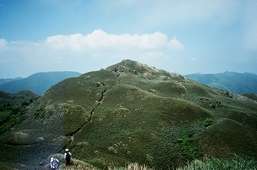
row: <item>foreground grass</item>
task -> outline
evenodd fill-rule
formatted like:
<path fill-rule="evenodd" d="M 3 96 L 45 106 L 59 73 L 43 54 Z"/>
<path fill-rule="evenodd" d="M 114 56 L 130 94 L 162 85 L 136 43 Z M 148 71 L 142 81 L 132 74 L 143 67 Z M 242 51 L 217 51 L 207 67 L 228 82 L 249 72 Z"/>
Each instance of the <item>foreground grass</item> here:
<path fill-rule="evenodd" d="M 252 159 L 244 159 L 240 157 L 234 157 L 236 158 L 224 160 L 226 159 L 223 159 L 211 158 L 204 160 L 195 160 L 183 167 L 178 168 L 175 170 L 257 170 L 257 161 Z M 98 170 L 98 168 L 92 166 L 82 161 L 76 160 L 75 160 L 73 166 L 66 167 L 63 165 L 59 168 L 62 170 Z M 124 167 L 108 167 L 108 170 L 153 170 L 153 168 L 150 168 L 144 165 L 140 165 L 136 163 L 132 163 Z"/>
<path fill-rule="evenodd" d="M 178 168 L 177 170 L 230 170 L 231 169 L 236 170 L 257 170 L 257 161 L 255 160 L 248 160 L 238 157 L 235 158 L 231 160 L 224 160 L 212 158 L 213 159 L 208 159 L 204 161 L 196 160 L 192 162 L 186 166 L 182 168 Z"/>
<path fill-rule="evenodd" d="M 60 170 L 98 170 L 100 169 L 93 166 L 82 161 L 78 160 L 74 159 L 76 160 L 73 160 L 73 165 L 71 166 L 65 166 L 63 163 L 60 167 Z M 132 163 L 130 164 L 125 167 L 108 167 L 108 170 L 152 170 L 152 169 L 147 167 L 147 166 L 144 165 L 142 166 L 136 163 Z"/>

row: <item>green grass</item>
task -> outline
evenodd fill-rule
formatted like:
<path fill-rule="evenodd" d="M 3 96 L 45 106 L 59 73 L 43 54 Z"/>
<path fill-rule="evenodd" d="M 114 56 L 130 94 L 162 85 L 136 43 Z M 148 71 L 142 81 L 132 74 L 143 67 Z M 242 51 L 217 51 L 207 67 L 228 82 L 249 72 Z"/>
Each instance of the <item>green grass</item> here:
<path fill-rule="evenodd" d="M 230 159 L 207 158 L 203 160 L 194 160 L 190 162 L 186 165 L 178 168 L 168 167 L 165 169 L 184 170 L 256 170 L 257 168 L 257 161 L 253 159 L 249 158 L 245 158 L 237 156 L 234 157 Z M 74 160 L 74 165 L 66 167 L 65 165 L 61 165 L 60 169 L 63 170 L 97 170 L 99 169 L 95 167 L 82 161 L 76 160 Z M 137 163 L 130 163 L 126 166 L 120 167 L 110 166 L 105 169 L 112 170 L 154 170 L 154 168 L 151 168 L 144 165 L 141 165 Z"/>
<path fill-rule="evenodd" d="M 236 157 L 232 159 L 223 159 L 211 158 L 204 160 L 195 160 L 190 163 L 184 167 L 176 169 L 179 170 L 230 170 L 228 169 L 235 170 L 256 170 L 257 168 L 257 161 L 253 159 L 242 158 L 237 156 L 238 157 Z"/>
<path fill-rule="evenodd" d="M 223 125 L 217 123 L 220 118 L 227 117 L 239 121 L 236 110 L 247 111 L 247 114 L 241 116 L 246 122 L 244 123 L 249 125 L 250 120 L 246 119 L 249 114 L 254 111 L 256 107 L 254 103 L 248 103 L 246 108 L 244 101 L 237 100 L 225 95 L 223 91 L 211 88 L 183 78 L 156 71 L 144 66 L 131 63 L 126 63 L 123 65 L 114 66 L 106 70 L 102 70 L 88 73 L 76 78 L 66 80 L 49 90 L 47 94 L 41 98 L 41 106 L 45 107 L 55 103 L 67 103 L 83 107 L 86 114 L 91 111 L 103 89 L 105 89 L 104 99 L 95 110 L 92 116 L 92 121 L 85 126 L 79 133 L 74 135 L 74 141 L 70 146 L 77 157 L 99 167 L 107 167 L 111 165 L 117 166 L 131 162 L 137 162 L 141 164 L 146 164 L 155 167 L 161 167 L 165 165 L 167 167 L 183 165 L 189 160 L 193 160 L 207 154 L 215 154 L 198 144 L 215 134 L 216 129 L 222 128 Z M 236 129 L 232 136 L 236 142 L 232 143 L 219 143 L 218 146 L 228 148 L 231 153 L 241 153 L 252 155 L 249 149 L 244 150 L 240 149 L 248 146 L 241 146 L 240 135 L 237 131 L 242 129 Z M 63 129 L 73 128 L 71 117 L 76 117 L 68 111 L 64 116 L 64 120 Z M 249 131 L 250 136 L 246 136 L 249 146 L 257 148 L 253 142 L 252 131 Z M 223 140 L 229 131 L 223 133 L 219 131 L 217 138 Z M 204 97 L 208 99 L 208 103 L 202 103 L 199 99 Z M 116 68 L 114 67 L 118 67 L 119 72 L 110 72 Z M 87 142 L 87 145 L 76 145 L 83 142 Z M 215 108 L 210 107 L 210 104 L 214 104 Z M 209 145 L 215 147 L 210 142 Z M 245 125 L 243 128 L 248 129 Z M 253 122 L 255 122 L 253 115 Z"/>

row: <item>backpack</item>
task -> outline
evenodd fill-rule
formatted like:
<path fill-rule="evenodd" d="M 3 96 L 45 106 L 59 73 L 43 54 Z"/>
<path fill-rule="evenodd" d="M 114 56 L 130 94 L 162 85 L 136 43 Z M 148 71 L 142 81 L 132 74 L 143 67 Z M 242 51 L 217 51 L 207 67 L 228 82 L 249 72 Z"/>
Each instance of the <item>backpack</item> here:
<path fill-rule="evenodd" d="M 65 160 L 69 162 L 71 159 L 71 153 L 70 152 L 66 152 L 65 156 Z"/>

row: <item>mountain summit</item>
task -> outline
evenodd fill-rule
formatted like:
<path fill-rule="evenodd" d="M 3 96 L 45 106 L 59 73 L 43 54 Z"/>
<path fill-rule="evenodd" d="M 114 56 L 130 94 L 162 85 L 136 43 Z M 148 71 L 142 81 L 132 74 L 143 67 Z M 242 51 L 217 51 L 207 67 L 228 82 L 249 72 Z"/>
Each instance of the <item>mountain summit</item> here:
<path fill-rule="evenodd" d="M 89 72 L 78 77 L 66 79 L 52 87 L 41 97 L 28 107 L 23 122 L 14 127 L 0 139 L 6 145 L 0 145 L 0 150 L 7 156 L 3 159 L 14 160 L 17 164 L 36 165 L 50 155 L 60 152 L 63 148 L 70 147 L 74 157 L 102 169 L 112 166 L 121 166 L 133 162 L 138 162 L 159 169 L 172 169 L 194 159 L 212 156 L 219 157 L 230 156 L 236 154 L 257 157 L 256 131 L 257 127 L 257 105 L 255 101 L 242 96 L 206 86 L 185 78 L 181 75 L 173 74 L 130 60 L 123 60 L 122 62 L 98 71 Z M 13 154 L 18 151 L 26 154 L 26 159 L 22 159 L 19 155 Z"/>
<path fill-rule="evenodd" d="M 142 64 L 136 61 L 131 60 L 127 59 L 126 60 L 122 60 L 121 62 L 111 66 L 106 69 L 107 70 L 113 71 L 116 72 L 124 72 L 128 73 L 128 72 L 137 74 L 139 73 L 143 74 L 144 73 L 154 73 L 159 72 L 159 70 L 153 67 L 149 67 L 148 65 Z"/>
<path fill-rule="evenodd" d="M 107 70 L 119 73 L 132 74 L 141 76 L 143 78 L 153 79 L 156 78 L 165 78 L 163 77 L 169 78 L 179 76 L 176 74 L 172 74 L 166 71 L 158 69 L 154 67 L 149 66 L 145 64 L 139 63 L 139 62 L 127 59 L 125 60 L 123 60 L 119 63 L 118 63 L 106 68 L 106 70 Z"/>

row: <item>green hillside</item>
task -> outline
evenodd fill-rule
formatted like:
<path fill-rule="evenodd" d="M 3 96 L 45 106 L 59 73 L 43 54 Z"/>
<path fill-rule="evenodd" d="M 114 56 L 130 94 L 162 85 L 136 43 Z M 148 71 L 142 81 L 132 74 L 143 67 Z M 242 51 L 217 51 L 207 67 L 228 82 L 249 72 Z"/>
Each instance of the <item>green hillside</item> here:
<path fill-rule="evenodd" d="M 222 73 L 212 74 L 192 74 L 186 75 L 186 77 L 204 84 L 208 85 L 212 87 L 216 87 L 222 89 L 231 91 L 237 93 L 257 93 L 257 76 L 256 74 L 246 73 L 226 72 Z"/>
<path fill-rule="evenodd" d="M 0 148 L 6 157 L 0 158 L 0 162 L 11 162 L 20 163 L 13 166 L 35 167 L 50 155 L 62 152 L 65 147 L 70 148 L 75 158 L 102 169 L 109 167 L 123 167 L 127 164 L 135 162 L 157 169 L 171 169 L 184 166 L 189 161 L 210 157 L 215 157 L 223 159 L 231 159 L 235 154 L 253 159 L 257 159 L 257 103 L 249 98 L 207 86 L 185 78 L 181 75 L 173 74 L 130 60 L 124 60 L 119 63 L 102 70 L 90 72 L 75 78 L 69 78 L 52 87 L 41 97 L 37 101 L 32 103 L 26 111 L 26 119 L 8 132 L 1 136 L 0 140 L 2 144 Z"/>
<path fill-rule="evenodd" d="M 245 96 L 253 100 L 257 101 L 257 94 L 251 93 L 246 93 L 242 95 Z"/>
<path fill-rule="evenodd" d="M 25 118 L 24 115 L 23 115 L 27 107 L 34 101 L 38 98 L 37 95 L 36 95 L 29 91 L 22 91 L 18 93 L 14 94 L 10 94 L 5 92 L 0 91 L 0 135 L 11 128 L 17 124 L 22 121 L 23 118 Z"/>

